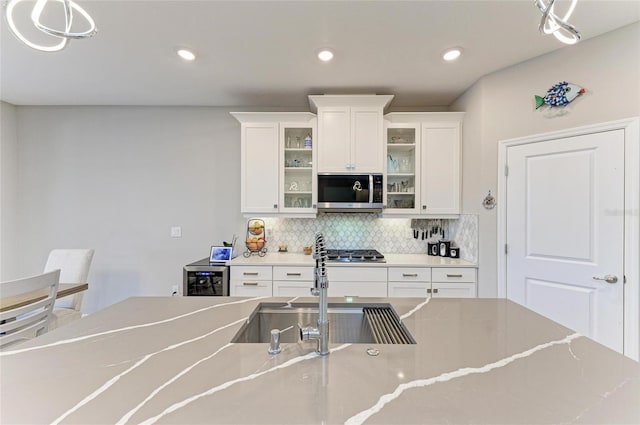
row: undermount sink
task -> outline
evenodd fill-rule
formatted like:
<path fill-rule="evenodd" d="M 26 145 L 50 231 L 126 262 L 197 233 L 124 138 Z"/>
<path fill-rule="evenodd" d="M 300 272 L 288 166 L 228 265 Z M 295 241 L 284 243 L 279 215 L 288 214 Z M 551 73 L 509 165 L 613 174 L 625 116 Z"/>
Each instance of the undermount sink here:
<path fill-rule="evenodd" d="M 328 308 L 329 332 L 329 342 L 334 343 L 390 344 L 415 344 L 415 341 L 402 323 L 390 304 L 386 303 L 366 304 L 329 303 Z M 293 327 L 281 333 L 279 342 L 288 343 L 294 343 L 300 340 L 298 324 L 302 326 L 315 325 L 318 319 L 318 305 L 314 303 L 260 303 L 230 342 L 237 343 L 269 343 L 272 329 L 282 330 Z"/>

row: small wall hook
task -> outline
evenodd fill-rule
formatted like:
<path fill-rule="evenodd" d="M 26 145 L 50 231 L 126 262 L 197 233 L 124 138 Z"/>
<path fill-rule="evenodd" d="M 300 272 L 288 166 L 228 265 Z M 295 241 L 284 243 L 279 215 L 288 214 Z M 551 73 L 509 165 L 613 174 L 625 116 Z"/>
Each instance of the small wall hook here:
<path fill-rule="evenodd" d="M 496 202 L 495 198 L 491 195 L 491 191 L 490 190 L 484 199 L 483 198 L 482 204 L 484 208 L 489 210 L 494 208 L 496 206 Z"/>

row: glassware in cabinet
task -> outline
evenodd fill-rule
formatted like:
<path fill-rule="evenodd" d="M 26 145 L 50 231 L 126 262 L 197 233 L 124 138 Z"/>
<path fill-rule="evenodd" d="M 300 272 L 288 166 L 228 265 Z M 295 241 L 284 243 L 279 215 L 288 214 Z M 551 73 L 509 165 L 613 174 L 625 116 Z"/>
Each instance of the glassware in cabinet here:
<path fill-rule="evenodd" d="M 283 150 L 284 160 L 284 170 L 282 183 L 283 185 L 282 190 L 284 194 L 284 208 L 289 209 L 311 209 L 314 203 L 313 192 L 313 137 L 313 128 L 309 127 L 285 127 L 284 132 Z"/>
<path fill-rule="evenodd" d="M 417 126 L 397 124 L 390 124 L 387 128 L 386 138 L 387 156 L 387 167 L 386 200 L 387 208 L 391 212 L 395 211 L 399 213 L 405 212 L 411 212 L 416 209 L 416 192 L 417 171 L 416 167 L 418 130 Z"/>

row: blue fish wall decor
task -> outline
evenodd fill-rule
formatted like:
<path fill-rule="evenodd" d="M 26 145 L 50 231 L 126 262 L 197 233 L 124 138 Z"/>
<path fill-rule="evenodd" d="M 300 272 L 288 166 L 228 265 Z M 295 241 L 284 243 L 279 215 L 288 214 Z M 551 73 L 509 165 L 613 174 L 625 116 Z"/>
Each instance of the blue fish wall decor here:
<path fill-rule="evenodd" d="M 542 105 L 547 104 L 552 107 L 562 106 L 566 106 L 578 96 L 585 93 L 585 89 L 565 81 L 564 82 L 560 82 L 549 89 L 544 97 L 536 95 L 535 96 L 536 109 L 539 109 Z"/>

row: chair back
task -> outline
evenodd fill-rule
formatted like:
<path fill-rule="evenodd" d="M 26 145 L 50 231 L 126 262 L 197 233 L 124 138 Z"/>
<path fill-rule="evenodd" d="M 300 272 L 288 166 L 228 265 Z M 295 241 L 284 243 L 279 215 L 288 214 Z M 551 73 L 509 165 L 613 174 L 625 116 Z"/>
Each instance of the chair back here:
<path fill-rule="evenodd" d="M 29 339 L 47 332 L 48 326 L 58 289 L 60 270 L 55 270 L 50 272 L 34 276 L 10 281 L 0 282 L 0 297 L 5 301 L 9 299 L 16 300 L 13 307 L 0 311 L 0 348 L 20 340 Z"/>
<path fill-rule="evenodd" d="M 60 269 L 60 283 L 87 283 L 88 276 L 91 263 L 94 253 L 94 249 L 55 249 L 50 252 L 44 270 L 44 272 Z M 82 300 L 83 292 L 59 299 L 55 302 L 55 308 L 68 308 L 80 311 Z"/>

